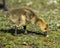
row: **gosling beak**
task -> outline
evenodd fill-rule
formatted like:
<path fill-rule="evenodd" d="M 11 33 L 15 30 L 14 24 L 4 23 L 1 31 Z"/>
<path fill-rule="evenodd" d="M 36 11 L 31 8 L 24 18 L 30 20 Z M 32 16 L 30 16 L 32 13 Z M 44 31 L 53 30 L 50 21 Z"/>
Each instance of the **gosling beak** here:
<path fill-rule="evenodd" d="M 44 35 L 45 38 L 47 36 L 47 32 L 44 32 L 43 36 Z"/>
<path fill-rule="evenodd" d="M 44 32 L 43 36 L 44 34 L 44 37 L 49 37 L 49 35 L 47 35 L 47 32 Z"/>

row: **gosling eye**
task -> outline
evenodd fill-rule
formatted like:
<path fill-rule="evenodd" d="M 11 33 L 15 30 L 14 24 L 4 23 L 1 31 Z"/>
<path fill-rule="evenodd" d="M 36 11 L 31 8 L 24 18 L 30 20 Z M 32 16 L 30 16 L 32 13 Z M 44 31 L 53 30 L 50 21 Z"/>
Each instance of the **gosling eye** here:
<path fill-rule="evenodd" d="M 47 28 L 44 29 L 47 30 Z"/>

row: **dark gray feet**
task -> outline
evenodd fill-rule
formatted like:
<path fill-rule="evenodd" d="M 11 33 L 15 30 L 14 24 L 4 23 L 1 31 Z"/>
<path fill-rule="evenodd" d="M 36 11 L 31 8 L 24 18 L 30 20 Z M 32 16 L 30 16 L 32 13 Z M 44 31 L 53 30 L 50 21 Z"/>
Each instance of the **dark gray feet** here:
<path fill-rule="evenodd" d="M 4 11 L 8 11 L 7 7 L 4 7 L 3 9 Z"/>
<path fill-rule="evenodd" d="M 26 29 L 25 31 L 24 29 L 24 34 L 28 34 Z"/>
<path fill-rule="evenodd" d="M 23 26 L 24 30 L 24 34 L 27 34 L 26 26 L 27 25 Z"/>
<path fill-rule="evenodd" d="M 8 10 L 6 4 L 6 0 L 3 0 L 3 7 L 4 11 L 7 11 Z"/>
<path fill-rule="evenodd" d="M 17 27 L 15 27 L 15 32 L 14 34 L 16 37 L 17 33 Z"/>

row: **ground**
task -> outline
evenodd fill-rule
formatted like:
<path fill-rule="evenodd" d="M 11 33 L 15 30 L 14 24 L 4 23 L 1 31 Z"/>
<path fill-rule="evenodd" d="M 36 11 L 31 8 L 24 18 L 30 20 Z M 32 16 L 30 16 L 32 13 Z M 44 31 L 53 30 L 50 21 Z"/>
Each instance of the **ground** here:
<path fill-rule="evenodd" d="M 48 29 L 49 29 L 48 33 L 49 37 L 45 37 L 41 34 L 43 34 L 43 31 L 42 33 L 38 26 L 29 24 L 28 26 L 27 24 L 27 29 L 29 33 L 30 30 L 30 33 L 26 35 L 22 32 L 25 32 L 20 30 L 22 28 L 20 27 L 18 31 L 19 32 L 17 36 L 15 36 L 11 33 L 14 33 L 14 27 L 13 26 L 14 24 L 8 19 L 7 18 L 5 14 L 6 14 L 6 11 L 0 10 L 0 48 L 60 48 L 60 0 L 53 0 L 55 1 L 47 0 L 42 1 L 44 0 L 35 0 L 37 1 L 33 0 L 17 0 L 19 1 L 15 0 L 8 0 L 10 1 L 7 0 L 7 4 L 6 2 L 8 9 L 8 10 L 16 8 L 20 8 L 22 6 L 27 6 L 33 9 L 39 17 L 41 17 L 48 23 L 49 27 Z"/>

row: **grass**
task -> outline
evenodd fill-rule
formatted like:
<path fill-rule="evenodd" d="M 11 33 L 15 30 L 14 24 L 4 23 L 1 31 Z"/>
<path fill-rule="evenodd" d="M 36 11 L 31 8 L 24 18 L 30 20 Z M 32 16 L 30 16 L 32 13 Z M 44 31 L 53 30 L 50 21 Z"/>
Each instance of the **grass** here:
<path fill-rule="evenodd" d="M 60 48 L 60 9 L 59 11 L 60 7 L 60 1 L 58 0 L 56 0 L 57 4 L 53 3 L 52 4 L 48 4 L 49 2 L 49 0 L 43 0 L 45 1 L 41 0 L 35 0 L 37 1 L 33 0 L 17 0 L 19 1 L 15 0 L 8 0 L 10 1 L 7 0 L 7 5 L 8 9 L 16 8 L 20 8 L 22 6 L 27 6 L 33 9 L 39 17 L 41 17 L 47 22 L 49 26 L 49 30 L 48 33 L 49 37 L 45 37 L 42 35 L 37 34 L 33 33 L 30 35 L 28 34 L 26 35 L 22 33 L 20 33 L 16 36 L 12 35 L 11 33 L 15 31 L 10 30 L 12 31 L 8 31 L 10 29 L 14 29 L 13 25 L 14 25 L 10 20 L 9 21 L 5 15 L 6 12 L 3 12 L 3 10 L 0 10 L 0 48 Z M 31 24 L 27 25 L 27 30 L 32 31 L 36 31 L 36 33 L 42 33 L 39 28 L 40 27 L 38 27 L 35 25 L 29 25 Z M 6 29 L 7 31 L 5 31 Z M 19 32 L 21 32 L 20 30 Z M 1 31 L 2 30 L 4 31 Z"/>
<path fill-rule="evenodd" d="M 53 32 L 49 33 L 49 37 L 42 37 L 44 36 L 34 34 L 30 35 L 19 34 L 16 36 L 11 35 L 11 33 L 6 33 L 0 32 L 0 47 L 11 48 L 21 48 L 22 45 L 23 47 L 22 48 L 26 47 L 27 48 L 31 47 L 34 48 L 32 47 L 37 48 L 37 47 L 40 48 L 60 48 L 60 44 L 59 46 L 60 42 L 60 38 L 58 37 L 60 37 L 60 33 L 58 31 L 57 33 L 55 32 L 51 33 Z"/>

